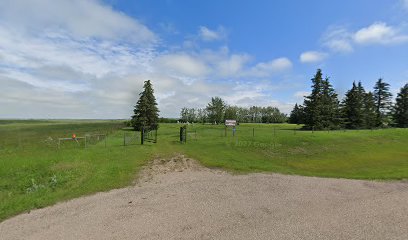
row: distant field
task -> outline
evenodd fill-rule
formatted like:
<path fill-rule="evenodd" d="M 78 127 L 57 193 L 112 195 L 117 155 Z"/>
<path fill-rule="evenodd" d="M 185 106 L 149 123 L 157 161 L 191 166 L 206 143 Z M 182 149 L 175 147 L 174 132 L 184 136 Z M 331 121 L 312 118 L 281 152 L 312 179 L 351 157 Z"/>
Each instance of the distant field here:
<path fill-rule="evenodd" d="M 0 120 L 0 220 L 28 210 L 53 204 L 58 201 L 74 198 L 79 196 L 121 187 L 131 184 L 141 167 L 149 160 L 159 156 L 169 156 L 180 152 L 198 160 L 207 167 L 221 168 L 235 172 L 274 172 L 315 176 L 363 179 L 401 179 L 408 178 L 408 129 L 396 129 L 317 132 L 295 130 L 300 126 L 286 124 L 242 124 L 237 127 L 236 135 L 232 137 L 232 130 L 228 129 L 226 137 L 224 127 L 198 124 L 188 126 L 189 133 L 186 144 L 179 144 L 179 124 L 161 124 L 158 133 L 158 144 L 148 143 L 142 146 L 138 133 L 121 130 L 123 126 L 121 121 L 62 121 L 33 120 L 25 121 Z M 60 137 L 70 137 L 74 133 L 79 136 L 100 133 L 107 134 L 106 147 L 104 141 L 89 144 L 86 149 L 83 143 L 70 142 L 62 145 L 58 150 L 56 140 Z M 135 136 L 129 146 L 124 147 L 124 136 Z"/>

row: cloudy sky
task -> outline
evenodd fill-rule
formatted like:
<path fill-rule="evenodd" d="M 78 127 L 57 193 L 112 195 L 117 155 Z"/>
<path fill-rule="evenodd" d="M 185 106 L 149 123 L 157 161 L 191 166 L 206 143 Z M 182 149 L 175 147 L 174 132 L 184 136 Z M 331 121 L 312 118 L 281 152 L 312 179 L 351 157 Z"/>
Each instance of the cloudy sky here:
<path fill-rule="evenodd" d="M 342 94 L 351 87 L 352 81 L 361 81 L 367 90 L 371 90 L 376 80 L 381 76 L 390 84 L 394 93 L 408 81 L 408 0 L 305 1 L 233 0 L 218 1 L 152 0 L 0 0 L 0 118 L 129 118 L 145 80 L 152 80 L 161 115 L 165 117 L 178 117 L 181 107 L 204 107 L 212 96 L 221 96 L 227 103 L 243 106 L 257 105 L 266 106 L 275 106 L 288 113 L 296 102 L 301 103 L 303 97 L 310 89 L 310 79 L 318 68 L 322 68 L 325 75 L 329 76 L 338 93 Z"/>

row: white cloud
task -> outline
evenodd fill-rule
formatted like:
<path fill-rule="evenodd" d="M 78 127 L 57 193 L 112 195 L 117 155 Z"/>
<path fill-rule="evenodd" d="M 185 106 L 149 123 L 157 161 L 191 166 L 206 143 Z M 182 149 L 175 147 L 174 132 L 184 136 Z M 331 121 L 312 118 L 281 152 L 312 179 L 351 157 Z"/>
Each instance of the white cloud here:
<path fill-rule="evenodd" d="M 346 28 L 342 27 L 329 27 L 329 28 L 323 35 L 322 40 L 323 46 L 330 48 L 332 51 L 337 52 L 348 53 L 353 51 L 351 35 L 349 31 Z"/>
<path fill-rule="evenodd" d="M 242 55 L 234 54 L 222 60 L 217 63 L 218 67 L 218 70 L 221 76 L 237 76 L 241 74 L 245 66 L 249 61 L 251 56 L 247 55 Z"/>
<path fill-rule="evenodd" d="M 362 45 L 375 44 L 388 45 L 404 43 L 408 43 L 408 34 L 406 30 L 401 26 L 390 26 L 383 22 L 376 22 L 368 26 L 360 29 L 354 32 L 349 30 L 344 27 L 330 27 L 322 37 L 322 44 L 329 48 L 333 51 L 338 52 L 348 53 L 353 51 L 354 45 Z"/>
<path fill-rule="evenodd" d="M 157 70 L 165 72 L 171 75 L 179 76 L 194 77 L 203 77 L 209 73 L 209 69 L 204 62 L 199 59 L 187 54 L 183 53 L 177 53 L 175 54 L 170 54 L 161 56 L 156 59 L 157 66 Z"/>
<path fill-rule="evenodd" d="M 303 63 L 314 63 L 323 61 L 328 55 L 326 53 L 315 51 L 306 51 L 308 52 L 303 52 L 300 56 L 300 61 Z"/>
<path fill-rule="evenodd" d="M 311 93 L 307 91 L 297 91 L 293 96 L 298 99 L 303 99 L 304 97 L 309 95 Z"/>
<path fill-rule="evenodd" d="M 216 30 L 212 30 L 204 26 L 201 26 L 199 29 L 199 35 L 202 40 L 207 41 L 212 41 L 221 40 L 225 38 L 226 38 L 226 32 L 224 28 L 222 27 L 220 27 Z"/>
<path fill-rule="evenodd" d="M 115 39 L 131 41 L 135 43 L 149 43 L 157 40 L 155 34 L 142 24 L 136 20 L 127 16 L 120 12 L 115 11 L 110 7 L 96 0 L 90 0 L 86 1 L 80 0 L 72 0 L 68 1 L 60 0 L 35 0 L 31 1 L 17 0 L 3 0 L 0 4 L 0 19 L 4 22 L 12 22 L 13 26 L 30 33 L 41 32 L 44 30 L 49 30 L 64 29 L 74 36 L 80 38 L 94 37 L 108 39 Z"/>
<path fill-rule="evenodd" d="M 24 5 L 22 1 L 0 1 L 0 83 L 2 90 L 0 97 L 0 118 L 9 117 L 38 118 L 125 118 L 130 116 L 145 80 L 152 79 L 161 115 L 176 117 L 181 107 L 205 107 L 211 96 L 217 95 L 238 104 L 270 104 L 274 102 L 266 91 L 279 85 L 273 78 L 279 74 L 287 74 L 293 65 L 288 58 L 280 58 L 264 62 L 254 62 L 253 57 L 245 53 L 230 53 L 227 46 L 216 50 L 200 50 L 200 41 L 196 41 L 196 47 L 159 50 L 156 44 L 158 40 L 153 32 L 136 20 L 95 0 L 83 1 L 76 0 L 70 1 L 33 0 Z M 227 36 L 219 28 L 216 32 L 221 40 Z M 244 78 L 254 80 L 249 85 Z"/>
<path fill-rule="evenodd" d="M 270 76 L 273 74 L 286 71 L 292 68 L 293 64 L 292 63 L 289 59 L 285 57 L 281 57 L 268 62 L 262 62 L 257 64 L 252 68 L 251 69 L 248 74 L 249 75 L 260 77 L 265 77 Z"/>
<path fill-rule="evenodd" d="M 360 29 L 354 34 L 353 38 L 356 43 L 361 44 L 392 44 L 397 43 L 408 42 L 408 35 L 404 35 L 404 34 L 399 32 L 397 28 L 389 26 L 385 23 L 381 22 L 377 22 L 365 28 Z"/>

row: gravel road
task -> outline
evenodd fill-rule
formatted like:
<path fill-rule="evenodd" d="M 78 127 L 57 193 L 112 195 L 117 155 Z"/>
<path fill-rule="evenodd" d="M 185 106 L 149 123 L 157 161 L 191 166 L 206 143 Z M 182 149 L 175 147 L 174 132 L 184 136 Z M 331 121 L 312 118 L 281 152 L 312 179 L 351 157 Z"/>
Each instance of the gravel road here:
<path fill-rule="evenodd" d="M 64 202 L 17 216 L 0 223 L 0 239 L 164 239 L 328 239 L 399 239 L 404 240 L 408 239 L 408 182 L 378 182 L 266 174 L 232 175 L 222 171 L 206 169 L 198 165 L 195 161 L 179 156 L 169 160 L 158 159 L 143 171 L 139 181 L 132 187 L 114 190 Z"/>

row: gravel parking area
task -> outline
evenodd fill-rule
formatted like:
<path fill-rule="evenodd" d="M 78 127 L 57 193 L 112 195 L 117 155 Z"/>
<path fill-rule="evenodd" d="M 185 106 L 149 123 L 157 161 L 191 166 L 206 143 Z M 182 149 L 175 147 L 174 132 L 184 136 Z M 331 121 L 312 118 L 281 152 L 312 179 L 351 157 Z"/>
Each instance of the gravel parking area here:
<path fill-rule="evenodd" d="M 157 159 L 143 171 L 139 180 L 134 186 L 63 202 L 47 208 L 35 210 L 12 218 L 0 223 L 0 239 L 6 239 L 169 239 L 331 239 L 408 239 L 408 182 L 379 182 L 267 174 L 232 175 L 222 171 L 203 168 L 194 161 L 180 156 L 170 159 Z"/>

